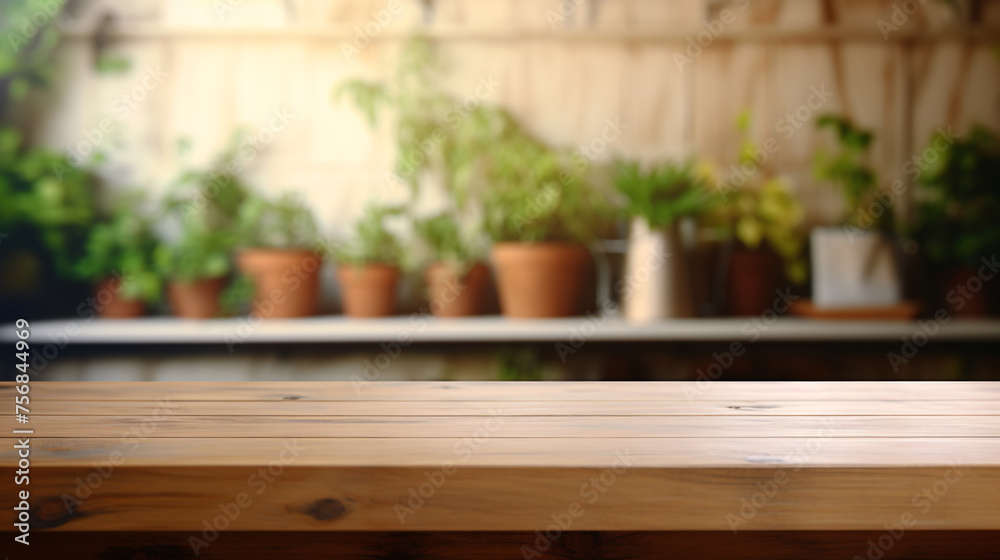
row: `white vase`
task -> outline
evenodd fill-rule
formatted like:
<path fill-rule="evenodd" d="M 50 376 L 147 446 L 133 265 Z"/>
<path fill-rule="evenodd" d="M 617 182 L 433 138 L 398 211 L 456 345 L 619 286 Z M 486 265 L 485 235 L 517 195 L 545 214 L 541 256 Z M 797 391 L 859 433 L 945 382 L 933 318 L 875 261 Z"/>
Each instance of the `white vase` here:
<path fill-rule="evenodd" d="M 631 321 L 651 321 L 673 318 L 694 317 L 694 305 L 688 266 L 677 223 L 667 228 L 651 229 L 644 218 L 634 218 L 631 224 L 624 276 L 615 287 L 622 297 L 624 318 Z"/>
<path fill-rule="evenodd" d="M 818 308 L 860 308 L 889 306 L 899 303 L 901 297 L 900 276 L 891 239 L 877 232 L 861 232 L 855 228 L 825 227 L 813 229 L 811 233 L 813 303 Z"/>

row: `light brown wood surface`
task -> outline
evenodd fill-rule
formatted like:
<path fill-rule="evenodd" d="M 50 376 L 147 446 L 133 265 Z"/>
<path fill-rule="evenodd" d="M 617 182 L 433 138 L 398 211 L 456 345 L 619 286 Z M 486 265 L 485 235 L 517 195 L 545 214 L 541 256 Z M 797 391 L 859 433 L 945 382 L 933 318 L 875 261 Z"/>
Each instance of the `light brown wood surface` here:
<path fill-rule="evenodd" d="M 80 531 L 190 531 L 197 534 L 242 493 L 252 499 L 227 529 L 239 531 L 542 531 L 573 506 L 584 512 L 572 521 L 571 531 L 731 531 L 734 518 L 739 531 L 797 530 L 878 531 L 909 514 L 915 530 L 1000 530 L 1000 383 L 370 383 L 77 383 L 32 383 L 29 424 L 18 424 L 7 414 L 0 421 L 4 436 L 14 429 L 32 429 L 31 497 L 36 529 Z M 15 439 L 6 436 L 0 447 L 0 468 L 16 470 Z M 0 485 L 0 504 L 13 503 L 15 488 L 9 480 Z M 0 398 L 14 399 L 11 384 L 2 384 Z M 11 522 L 12 508 L 4 507 L 3 519 Z M 423 486 L 424 498 L 410 500 Z"/>

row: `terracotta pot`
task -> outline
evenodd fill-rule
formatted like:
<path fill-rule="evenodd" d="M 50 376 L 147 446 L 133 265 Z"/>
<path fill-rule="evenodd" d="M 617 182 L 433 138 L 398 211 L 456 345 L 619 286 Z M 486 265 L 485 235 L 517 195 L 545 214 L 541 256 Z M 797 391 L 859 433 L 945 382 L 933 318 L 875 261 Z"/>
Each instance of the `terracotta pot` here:
<path fill-rule="evenodd" d="M 492 255 L 496 267 L 499 296 L 503 315 L 513 318 L 543 318 L 572 316 L 580 311 L 581 294 L 584 281 L 583 277 L 591 258 L 588 250 L 584 245 L 569 243 L 529 243 L 507 242 L 494 245 Z"/>
<path fill-rule="evenodd" d="M 125 319 L 141 317 L 145 314 L 145 304 L 139 299 L 124 298 L 120 293 L 121 289 L 121 280 L 117 278 L 108 278 L 98 283 L 95 288 L 96 309 L 99 317 L 109 319 Z"/>
<path fill-rule="evenodd" d="M 753 250 L 738 246 L 732 252 L 727 273 L 727 306 L 729 314 L 737 316 L 755 316 L 760 315 L 773 306 L 777 290 L 781 289 L 782 267 L 781 258 L 772 251 L 765 249 Z"/>
<path fill-rule="evenodd" d="M 430 310 L 434 315 L 442 317 L 462 317 L 478 315 L 482 312 L 485 296 L 489 286 L 490 276 L 489 268 L 479 262 L 466 271 L 458 270 L 450 263 L 434 263 L 428 267 L 425 273 Z"/>
<path fill-rule="evenodd" d="M 220 312 L 219 298 L 226 285 L 226 278 L 220 277 L 218 278 L 208 278 L 191 281 L 171 281 L 167 287 L 168 300 L 173 314 L 178 317 L 193 319 L 204 319 L 218 316 Z"/>
<path fill-rule="evenodd" d="M 341 290 L 344 313 L 349 316 L 359 318 L 392 316 L 395 312 L 396 296 L 400 272 L 397 267 L 383 264 L 369 264 L 361 266 L 342 265 L 337 268 L 337 275 Z"/>
<path fill-rule="evenodd" d="M 951 271 L 944 279 L 942 291 L 945 307 L 952 317 L 963 319 L 975 319 L 990 317 L 992 288 L 988 281 L 984 281 L 973 268 L 960 267 Z"/>
<path fill-rule="evenodd" d="M 286 318 L 310 316 L 316 314 L 319 297 L 319 272 L 322 262 L 320 256 L 313 251 L 297 249 L 248 249 L 239 252 L 236 256 L 237 268 L 254 282 L 254 299 L 251 305 L 251 313 L 255 316 L 263 318 Z"/>

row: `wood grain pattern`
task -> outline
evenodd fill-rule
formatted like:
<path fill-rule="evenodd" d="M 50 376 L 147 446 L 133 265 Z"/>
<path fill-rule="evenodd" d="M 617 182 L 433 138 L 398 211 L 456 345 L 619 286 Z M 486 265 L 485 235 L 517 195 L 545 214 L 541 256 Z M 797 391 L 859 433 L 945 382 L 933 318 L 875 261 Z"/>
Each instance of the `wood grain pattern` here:
<path fill-rule="evenodd" d="M 541 531 L 570 510 L 572 531 L 879 531 L 905 518 L 915 530 L 1000 530 L 996 509 L 1000 501 L 1000 383 L 376 383 L 360 386 L 349 383 L 40 383 L 32 384 L 30 425 L 16 425 L 5 415 L 0 429 L 32 428 L 31 489 L 34 529 L 69 531 L 199 531 L 217 520 L 233 531 Z M 18 464 L 14 438 L 0 441 L 0 469 Z M 0 487 L 0 503 L 13 503 L 16 489 L 9 481 Z M 0 397 L 10 396 L 12 384 L 3 384 Z M 0 517 L 10 521 L 9 507 Z"/>
<path fill-rule="evenodd" d="M 770 500 L 753 497 L 780 474 L 774 465 L 727 469 L 629 469 L 614 475 L 610 468 L 458 468 L 435 490 L 429 481 L 440 470 L 411 467 L 328 468 L 281 465 L 276 455 L 270 465 L 243 467 L 124 467 L 110 474 L 87 498 L 85 486 L 78 504 L 72 498 L 94 468 L 47 468 L 31 480 L 37 528 L 76 531 L 119 530 L 200 531 L 231 504 L 251 500 L 228 525 L 230 530 L 272 531 L 473 530 L 511 531 L 544 529 L 572 508 L 584 511 L 571 522 L 574 530 L 731 530 L 729 515 L 742 519 L 741 530 L 878 530 L 910 513 L 914 530 L 1000 530 L 1000 518 L 991 514 L 1000 500 L 1000 475 L 995 468 L 961 467 L 961 477 L 924 513 L 919 493 L 941 481 L 950 467 L 855 469 L 779 469 L 789 479 Z M 764 505 L 741 514 L 751 498 Z M 9 490 L 0 499 L 12 503 Z M 424 496 L 413 499 L 423 485 Z"/>
<path fill-rule="evenodd" d="M 481 431 L 493 437 L 531 438 L 694 438 L 819 437 L 827 433 L 854 438 L 875 437 L 892 438 L 927 437 L 946 438 L 953 437 L 1000 438 L 1000 416 L 851 416 L 835 417 L 813 416 L 759 416 L 753 417 L 715 416 L 584 416 L 506 417 L 501 405 L 490 414 L 479 416 L 395 416 L 391 417 L 357 416 L 271 416 L 263 407 L 259 416 L 164 416 L 160 419 L 135 416 L 40 416 L 31 421 L 37 432 L 52 437 L 110 438 L 142 429 L 144 422 L 160 437 L 255 437 L 400 438 L 462 438 Z M 0 431 L 7 432 L 18 427 L 12 416 L 5 416 L 0 424 Z"/>
<path fill-rule="evenodd" d="M 945 442 L 938 438 L 833 438 L 815 441 L 811 438 L 591 438 L 493 438 L 473 450 L 471 443 L 453 438 L 293 438 L 295 445 L 303 450 L 295 466 L 360 467 L 412 466 L 439 467 L 448 459 L 467 467 L 580 467 L 606 468 L 614 464 L 616 450 L 628 449 L 637 468 L 757 467 L 764 465 L 810 468 L 843 467 L 915 467 L 945 465 L 953 461 L 966 465 L 986 467 L 1000 463 L 1000 446 L 994 438 L 950 438 Z M 151 438 L 144 441 L 134 438 L 46 438 L 33 439 L 32 458 L 37 467 L 89 467 L 106 462 L 117 451 L 126 466 L 255 466 L 279 456 L 288 440 L 277 438 Z M 14 439 L 1 439 L 0 462 L 14 463 Z"/>

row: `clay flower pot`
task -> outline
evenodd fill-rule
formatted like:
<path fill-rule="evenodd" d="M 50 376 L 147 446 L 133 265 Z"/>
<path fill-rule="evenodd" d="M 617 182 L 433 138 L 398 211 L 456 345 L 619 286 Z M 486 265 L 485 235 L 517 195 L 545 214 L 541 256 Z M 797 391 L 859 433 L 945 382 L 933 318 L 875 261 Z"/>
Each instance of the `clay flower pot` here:
<path fill-rule="evenodd" d="M 220 310 L 219 298 L 226 285 L 226 277 L 207 278 L 190 281 L 171 281 L 167 287 L 167 296 L 173 314 L 178 317 L 193 319 L 203 319 L 215 317 L 219 314 Z"/>
<path fill-rule="evenodd" d="M 251 305 L 251 313 L 255 316 L 263 318 L 287 318 L 311 316 L 317 312 L 319 293 L 319 272 L 322 262 L 320 256 L 311 250 L 301 249 L 248 249 L 239 252 L 236 257 L 236 263 L 239 270 L 250 278 L 254 284 L 254 299 Z"/>
<path fill-rule="evenodd" d="M 112 277 L 101 281 L 95 286 L 95 299 L 99 317 L 107 319 L 125 319 L 141 317 L 145 314 L 145 305 L 141 300 L 126 298 L 121 295 L 121 278 Z"/>
<path fill-rule="evenodd" d="M 587 248 L 581 244 L 553 242 L 533 243 L 503 242 L 493 246 L 492 255 L 496 268 L 501 310 L 504 316 L 512 318 L 546 318 L 571 316 L 579 313 L 584 274 L 591 258 Z"/>
<path fill-rule="evenodd" d="M 730 314 L 736 316 L 755 316 L 760 315 L 773 306 L 776 290 L 781 289 L 782 267 L 781 258 L 771 250 L 762 248 L 753 250 L 743 247 L 735 247 L 731 255 L 727 273 L 727 307 Z"/>
<path fill-rule="evenodd" d="M 465 317 L 481 314 L 490 279 L 489 269 L 481 263 L 477 263 L 467 270 L 458 269 L 453 264 L 440 262 L 429 266 L 425 273 L 430 310 L 437 317 Z"/>
<path fill-rule="evenodd" d="M 382 264 L 369 264 L 357 266 L 347 264 L 337 267 L 337 277 L 340 285 L 344 312 L 347 316 L 361 318 L 391 316 L 395 311 L 397 286 L 400 274 L 398 267 Z"/>

